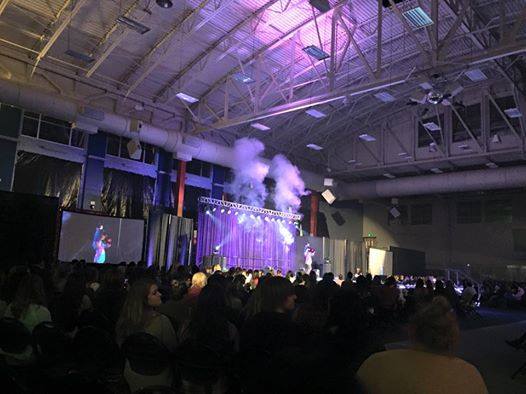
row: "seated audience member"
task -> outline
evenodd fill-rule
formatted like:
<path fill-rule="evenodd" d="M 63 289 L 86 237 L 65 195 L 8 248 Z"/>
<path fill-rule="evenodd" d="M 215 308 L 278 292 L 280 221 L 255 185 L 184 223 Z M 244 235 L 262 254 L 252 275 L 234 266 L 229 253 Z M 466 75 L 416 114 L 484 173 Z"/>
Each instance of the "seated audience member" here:
<path fill-rule="evenodd" d="M 510 287 L 510 290 L 506 293 L 505 294 L 505 298 L 507 301 L 507 305 L 510 307 L 518 306 L 521 305 L 523 298 L 525 292 L 524 291 L 522 287 L 520 287 L 517 283 L 513 283 Z"/>
<path fill-rule="evenodd" d="M 416 281 L 416 283 L 415 288 L 413 293 L 414 301 L 416 308 L 420 307 L 428 301 L 428 291 L 424 286 L 424 280 L 420 278 Z"/>
<path fill-rule="evenodd" d="M 34 274 L 27 274 L 19 283 L 14 299 L 8 306 L 5 312 L 5 317 L 9 317 L 17 319 L 31 332 L 40 323 L 46 321 L 51 321 L 51 316 L 47 306 L 43 283 L 42 279 L 38 276 Z"/>
<path fill-rule="evenodd" d="M 150 279 L 142 279 L 135 282 L 131 287 L 129 291 L 116 326 L 116 333 L 117 341 L 120 345 L 129 335 L 140 332 L 145 332 L 154 336 L 160 340 L 161 344 L 171 351 L 175 349 L 177 342 L 173 326 L 167 317 L 155 311 L 161 304 L 161 295 L 154 280 Z"/>
<path fill-rule="evenodd" d="M 95 294 L 94 303 L 94 308 L 106 318 L 113 330 L 118 319 L 126 297 L 126 291 L 124 287 L 124 278 L 120 270 L 116 267 L 111 267 L 104 272 L 102 276 L 102 282 L 99 288 Z"/>
<path fill-rule="evenodd" d="M 444 283 L 442 280 L 437 280 L 435 283 L 434 297 L 439 296 L 443 296 L 447 298 L 446 293 L 446 291 Z"/>
<path fill-rule="evenodd" d="M 249 392 L 266 393 L 274 393 L 286 391 L 293 368 L 297 368 L 302 359 L 295 352 L 303 341 L 299 334 L 299 328 L 291 319 L 290 315 L 294 308 L 296 298 L 292 284 L 283 277 L 269 277 L 262 280 L 259 285 L 261 301 L 261 311 L 247 320 L 242 330 L 241 339 L 241 375 L 245 377 L 246 384 L 250 385 Z M 272 376 L 271 380 L 268 376 Z"/>
<path fill-rule="evenodd" d="M 445 393 L 484 394 L 488 392 L 482 377 L 476 368 L 465 361 L 453 356 L 452 352 L 459 336 L 459 330 L 455 317 L 447 300 L 442 297 L 436 297 L 431 303 L 421 308 L 413 317 L 410 324 L 410 335 L 413 346 L 409 349 L 403 349 L 391 350 L 374 354 L 365 361 L 358 371 L 357 376 L 366 392 L 372 394 L 377 394 L 398 392 L 408 394 L 427 393 L 425 394 Z"/>
<path fill-rule="evenodd" d="M 91 300 L 87 294 L 87 283 L 83 274 L 79 273 L 73 273 L 69 275 L 62 293 L 57 300 L 52 310 L 54 319 L 57 323 L 66 333 L 73 334 L 78 327 L 80 322 L 80 318 L 83 312 L 88 311 L 92 309 L 92 304 Z"/>
<path fill-rule="evenodd" d="M 464 280 L 464 288 L 460 297 L 460 304 L 462 307 L 466 307 L 470 305 L 473 301 L 477 294 L 477 292 L 473 286 L 472 282 L 468 280 Z"/>
<path fill-rule="evenodd" d="M 396 311 L 400 297 L 400 293 L 395 279 L 392 275 L 385 280 L 384 285 L 377 290 L 377 295 L 378 305 L 381 310 L 386 311 Z"/>
<path fill-rule="evenodd" d="M 445 297 L 453 308 L 454 309 L 458 309 L 459 300 L 459 296 L 456 291 L 452 281 L 448 280 L 445 285 Z"/>

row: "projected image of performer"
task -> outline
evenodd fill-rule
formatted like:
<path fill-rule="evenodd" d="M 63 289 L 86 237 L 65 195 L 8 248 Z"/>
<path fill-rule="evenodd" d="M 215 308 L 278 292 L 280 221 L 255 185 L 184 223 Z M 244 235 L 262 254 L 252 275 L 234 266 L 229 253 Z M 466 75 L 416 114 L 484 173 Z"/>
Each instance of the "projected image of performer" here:
<path fill-rule="evenodd" d="M 92 248 L 94 249 L 95 253 L 93 260 L 94 263 L 104 263 L 106 259 L 106 254 L 105 249 L 111 247 L 111 238 L 109 238 L 107 234 L 103 232 L 103 224 L 97 227 L 93 237 Z"/>
<path fill-rule="evenodd" d="M 304 259 L 305 267 L 305 271 L 308 275 L 312 269 L 312 263 L 313 263 L 312 259 L 316 252 L 315 249 L 310 246 L 310 242 L 305 245 L 304 251 L 304 255 L 305 261 Z"/>

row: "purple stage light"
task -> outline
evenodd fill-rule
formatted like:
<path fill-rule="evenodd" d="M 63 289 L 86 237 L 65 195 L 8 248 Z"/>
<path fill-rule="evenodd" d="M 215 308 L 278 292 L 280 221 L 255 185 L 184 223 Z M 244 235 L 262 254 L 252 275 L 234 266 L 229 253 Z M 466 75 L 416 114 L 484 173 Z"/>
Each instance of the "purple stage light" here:
<path fill-rule="evenodd" d="M 221 209 L 221 211 L 219 212 L 224 213 L 225 211 L 225 209 Z"/>

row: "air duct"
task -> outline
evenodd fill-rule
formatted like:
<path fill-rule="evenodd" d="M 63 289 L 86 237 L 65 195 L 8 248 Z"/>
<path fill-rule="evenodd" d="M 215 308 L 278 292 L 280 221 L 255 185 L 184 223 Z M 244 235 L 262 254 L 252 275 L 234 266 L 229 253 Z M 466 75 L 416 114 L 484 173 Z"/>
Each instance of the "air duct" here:
<path fill-rule="evenodd" d="M 0 79 L 0 101 L 32 111 L 74 123 L 79 121 L 90 124 L 95 128 L 116 135 L 133 139 L 138 137 L 139 141 L 145 143 L 159 147 L 183 157 L 195 158 L 204 161 L 226 167 L 232 168 L 235 160 L 234 149 L 175 131 L 163 129 L 143 122 L 140 128 L 134 127 L 135 120 L 87 106 L 72 99 L 63 97 L 37 87 L 24 85 L 19 83 Z M 323 187 L 323 176 L 306 171 L 300 171 L 307 188 L 320 191 Z"/>
<path fill-rule="evenodd" d="M 342 198 L 351 199 L 362 199 L 385 198 L 415 195 L 421 195 L 500 189 L 526 187 L 526 166 L 517 166 L 504 168 L 464 171 L 433 175 L 399 178 L 391 180 L 382 180 L 349 184 L 342 187 Z"/>

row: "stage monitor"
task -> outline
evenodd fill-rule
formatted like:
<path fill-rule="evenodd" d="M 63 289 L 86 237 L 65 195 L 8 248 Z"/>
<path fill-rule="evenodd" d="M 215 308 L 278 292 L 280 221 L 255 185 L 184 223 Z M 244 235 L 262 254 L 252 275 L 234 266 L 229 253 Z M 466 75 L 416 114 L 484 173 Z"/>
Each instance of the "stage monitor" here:
<path fill-rule="evenodd" d="M 59 261 L 83 260 L 94 263 L 111 263 L 115 264 L 124 261 L 128 262 L 133 261 L 137 262 L 142 259 L 144 231 L 144 220 L 127 219 L 63 211 L 60 235 Z"/>

